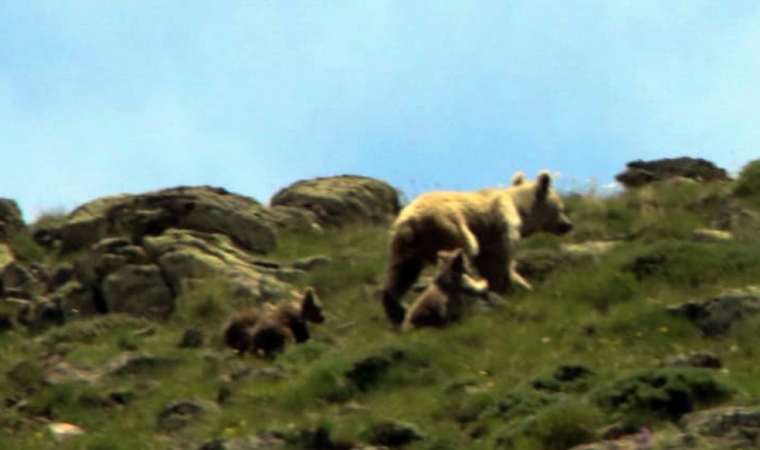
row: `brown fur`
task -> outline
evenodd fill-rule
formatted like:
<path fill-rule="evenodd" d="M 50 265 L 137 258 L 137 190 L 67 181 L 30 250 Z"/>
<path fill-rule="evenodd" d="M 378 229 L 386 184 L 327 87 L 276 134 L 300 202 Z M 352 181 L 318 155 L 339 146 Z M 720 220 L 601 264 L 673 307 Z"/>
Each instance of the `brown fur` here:
<path fill-rule="evenodd" d="M 308 288 L 300 300 L 282 303 L 267 310 L 255 309 L 244 309 L 239 311 L 232 317 L 225 330 L 225 341 L 227 345 L 242 354 L 248 352 L 255 354 L 263 353 L 269 355 L 281 350 L 289 343 L 301 343 L 311 338 L 306 323 L 321 323 L 325 320 L 320 302 L 312 288 Z"/>
<path fill-rule="evenodd" d="M 527 181 L 522 173 L 515 174 L 511 187 L 467 192 L 451 191 L 437 191 L 421 195 L 400 212 L 393 225 L 390 260 L 382 293 L 383 306 L 388 320 L 397 325 L 404 320 L 406 310 L 400 300 L 417 279 L 426 264 L 435 263 L 438 251 L 462 248 L 481 276 L 487 280 L 489 288 L 499 294 L 506 293 L 515 282 L 531 291 L 531 285 L 516 272 L 514 256 L 519 239 L 537 232 L 546 232 L 561 235 L 572 230 L 572 224 L 564 213 L 564 204 L 551 186 L 551 178 L 548 172 L 542 171 L 535 182 Z"/>
<path fill-rule="evenodd" d="M 452 322 L 460 320 L 464 310 L 464 301 L 463 294 L 468 294 L 480 297 L 487 297 L 488 287 L 486 283 L 473 280 L 469 275 L 465 255 L 462 249 L 457 249 L 453 251 L 443 251 L 439 252 L 438 270 L 433 281 L 416 299 L 407 312 L 402 328 L 403 332 L 420 327 L 442 327 Z"/>

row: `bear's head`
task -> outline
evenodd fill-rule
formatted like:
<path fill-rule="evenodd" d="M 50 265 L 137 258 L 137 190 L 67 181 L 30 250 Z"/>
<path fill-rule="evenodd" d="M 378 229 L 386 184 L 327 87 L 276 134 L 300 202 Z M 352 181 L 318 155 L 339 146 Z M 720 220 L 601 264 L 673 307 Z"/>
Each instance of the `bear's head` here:
<path fill-rule="evenodd" d="M 549 172 L 543 169 L 539 174 L 535 182 L 527 182 L 521 173 L 516 174 L 512 183 L 514 190 L 513 198 L 521 218 L 522 224 L 520 232 L 523 238 L 537 232 L 545 232 L 559 235 L 563 235 L 571 231 L 573 227 L 572 223 L 565 214 L 563 202 L 551 185 L 552 180 Z"/>
<path fill-rule="evenodd" d="M 472 272 L 471 264 L 461 247 L 453 250 L 442 250 L 438 252 L 438 262 L 437 273 L 434 280 L 435 284 L 445 291 L 452 292 L 462 292 L 480 296 L 486 294 L 488 290 L 487 282 L 474 280 L 470 275 Z"/>

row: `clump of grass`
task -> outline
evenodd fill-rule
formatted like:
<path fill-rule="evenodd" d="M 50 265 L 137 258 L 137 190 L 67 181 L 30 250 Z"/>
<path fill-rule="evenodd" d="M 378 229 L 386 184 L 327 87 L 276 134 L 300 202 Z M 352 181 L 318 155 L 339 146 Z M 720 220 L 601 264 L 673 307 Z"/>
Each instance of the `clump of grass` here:
<path fill-rule="evenodd" d="M 760 244 L 744 243 L 708 244 L 688 242 L 666 241 L 644 247 L 640 250 L 626 268 L 640 280 L 659 280 L 684 287 L 695 288 L 705 285 L 721 283 L 748 281 L 754 278 L 754 274 L 760 267 Z"/>
<path fill-rule="evenodd" d="M 597 437 L 596 429 L 603 423 L 603 417 L 599 410 L 592 405 L 576 400 L 570 399 L 563 402 L 554 404 L 542 409 L 534 416 L 508 427 L 496 440 L 497 447 L 522 449 L 533 448 L 539 448 L 549 450 L 564 450 L 580 444 L 594 441 Z"/>
<path fill-rule="evenodd" d="M 365 258 L 357 257 L 355 258 L 342 258 L 333 261 L 330 265 L 316 268 L 310 272 L 298 283 L 302 286 L 311 286 L 323 296 L 331 296 L 350 287 L 375 284 L 384 269 L 383 263 L 374 258 Z"/>
<path fill-rule="evenodd" d="M 622 376 L 598 388 L 592 395 L 593 401 L 608 413 L 629 421 L 639 421 L 664 420 L 677 421 L 682 415 L 700 408 L 715 405 L 730 399 L 736 391 L 734 387 L 708 369 L 688 368 L 656 368 L 636 371 Z"/>
<path fill-rule="evenodd" d="M 141 345 L 140 337 L 133 332 L 121 331 L 117 336 L 117 345 L 119 349 L 126 351 L 135 351 L 139 349 Z"/>
<path fill-rule="evenodd" d="M 45 372 L 43 367 L 38 363 L 30 361 L 21 361 L 16 363 L 7 374 L 7 379 L 21 391 L 31 391 L 35 390 L 42 385 L 45 377 Z"/>
<path fill-rule="evenodd" d="M 725 204 L 729 191 L 726 185 L 718 183 L 708 185 L 687 181 L 667 181 L 650 185 L 642 188 L 637 191 L 640 208 L 640 217 L 637 221 L 636 227 L 643 240 L 651 242 L 660 239 L 687 239 L 695 229 L 709 226 L 711 220 L 716 217 L 720 208 Z"/>
<path fill-rule="evenodd" d="M 70 322 L 60 327 L 52 329 L 43 336 L 40 342 L 47 348 L 52 349 L 61 344 L 70 343 L 92 343 L 102 338 L 103 336 L 113 332 L 126 331 L 143 328 L 151 324 L 150 320 L 135 317 L 124 314 L 109 314 L 107 315 L 98 316 L 84 320 L 78 320 Z"/>
<path fill-rule="evenodd" d="M 620 272 L 615 266 L 609 265 L 605 267 L 596 266 L 579 269 L 559 278 L 557 282 L 552 285 L 555 295 L 561 299 L 567 299 L 588 304 L 600 312 L 606 312 L 614 305 L 631 301 L 641 297 L 641 289 L 634 276 L 629 273 Z"/>
<path fill-rule="evenodd" d="M 49 253 L 45 248 L 35 241 L 32 235 L 27 231 L 23 231 L 13 235 L 8 239 L 7 243 L 11 249 L 16 259 L 23 264 L 42 263 L 47 262 L 49 258 Z"/>
<path fill-rule="evenodd" d="M 66 222 L 69 212 L 63 207 L 57 207 L 41 212 L 30 227 L 32 230 L 36 230 L 50 228 L 54 228 L 61 225 Z"/>
<path fill-rule="evenodd" d="M 197 281 L 191 286 L 186 286 L 175 300 L 175 309 L 171 319 L 172 323 L 180 325 L 192 324 L 207 327 L 213 327 L 224 321 L 237 309 L 246 306 L 244 298 L 239 295 L 231 284 L 223 279 L 209 279 Z"/>
<path fill-rule="evenodd" d="M 602 199 L 595 197 L 576 193 L 567 195 L 564 199 L 567 214 L 573 222 L 574 230 L 566 239 L 575 242 L 580 242 L 592 240 L 605 239 L 631 233 L 639 215 L 639 204 L 635 193 L 629 192 L 624 192 Z"/>
<path fill-rule="evenodd" d="M 339 402 L 345 402 L 358 392 L 356 386 L 345 377 L 345 373 L 349 370 L 349 364 L 343 360 L 335 360 L 335 361 L 315 363 L 300 379 L 288 387 L 283 394 L 282 401 L 284 406 L 294 411 L 302 410 L 315 402 L 324 401 L 332 403 Z"/>
<path fill-rule="evenodd" d="M 330 256 L 349 255 L 360 253 L 366 255 L 377 255 L 385 252 L 390 241 L 389 226 L 373 225 L 348 227 L 338 230 L 328 230 L 322 235 L 318 235 L 283 232 L 278 235 L 278 248 L 270 256 L 279 261 L 290 261 L 294 259 L 321 254 Z"/>

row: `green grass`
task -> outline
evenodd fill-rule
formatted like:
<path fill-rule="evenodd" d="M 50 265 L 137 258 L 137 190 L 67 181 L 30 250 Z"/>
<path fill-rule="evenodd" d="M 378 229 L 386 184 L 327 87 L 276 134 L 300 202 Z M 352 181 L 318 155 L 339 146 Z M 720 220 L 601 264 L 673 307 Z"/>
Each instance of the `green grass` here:
<path fill-rule="evenodd" d="M 609 411 L 609 390 L 642 383 L 640 374 L 655 371 L 662 357 L 694 350 L 709 350 L 723 359 L 725 370 L 694 374 L 696 386 L 713 386 L 718 394 L 695 407 L 758 398 L 760 390 L 756 343 L 760 318 L 749 318 L 724 336 L 706 339 L 686 320 L 669 315 L 664 307 L 686 301 L 707 299 L 726 289 L 760 283 L 760 244 L 751 222 L 739 224 L 737 242 L 707 244 L 691 242 L 692 230 L 707 226 L 722 205 L 717 199 L 734 188 L 722 186 L 667 185 L 642 191 L 621 193 L 604 198 L 572 193 L 565 198 L 576 229 L 566 237 L 539 235 L 525 241 L 522 249 L 558 253 L 563 243 L 602 239 L 622 239 L 624 243 L 595 260 L 552 273 L 530 293 L 516 292 L 493 310 L 473 312 L 461 322 L 442 330 L 425 329 L 402 335 L 390 329 L 375 295 L 387 263 L 389 236 L 387 227 L 364 227 L 316 235 L 281 234 L 277 251 L 266 258 L 285 263 L 316 255 L 328 256 L 332 262 L 311 272 L 296 282 L 297 287 L 314 286 L 324 305 L 328 321 L 310 327 L 313 339 L 306 344 L 289 347 L 273 361 L 251 357 L 239 358 L 222 347 L 223 324 L 234 310 L 252 303 L 223 280 L 210 280 L 182 291 L 174 316 L 162 325 L 116 315 L 74 322 L 32 338 L 18 328 L 0 335 L 0 392 L 5 399 L 20 395 L 28 406 L 0 411 L 0 448 L 61 448 L 106 449 L 196 448 L 204 440 L 242 438 L 264 430 L 278 430 L 290 437 L 323 425 L 336 440 L 357 441 L 369 425 L 388 419 L 414 423 L 428 438 L 408 445 L 408 449 L 491 448 L 559 449 L 597 438 L 600 427 L 619 419 L 661 430 L 670 428 L 675 418 L 650 407 L 660 393 L 641 387 L 640 401 Z M 145 373 L 105 377 L 94 385 L 41 383 L 44 354 L 59 351 L 70 364 L 97 368 L 127 350 L 178 359 L 178 364 Z M 227 392 L 224 402 L 204 419 L 176 433 L 158 432 L 156 423 L 159 412 L 171 401 L 185 399 L 215 400 L 221 391 Z M 87 432 L 56 446 L 47 435 L 41 420 L 74 422 Z M 582 365 L 594 373 L 588 379 L 554 385 L 551 376 L 565 364 Z M 54 261 L 58 257 L 22 240 L 13 247 L 29 261 Z M 179 349 L 177 345 L 187 327 L 198 327 L 206 338 L 201 349 Z M 127 393 L 124 405 L 111 402 L 114 393 Z M 667 382 L 683 390 L 683 378 L 673 375 Z M 356 367 L 363 364 L 373 369 L 357 375 Z"/>

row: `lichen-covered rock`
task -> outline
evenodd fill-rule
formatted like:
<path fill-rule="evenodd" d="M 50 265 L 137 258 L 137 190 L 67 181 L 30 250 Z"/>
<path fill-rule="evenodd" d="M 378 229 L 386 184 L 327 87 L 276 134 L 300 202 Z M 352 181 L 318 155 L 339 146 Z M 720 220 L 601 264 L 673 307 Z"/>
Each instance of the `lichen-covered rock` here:
<path fill-rule="evenodd" d="M 669 356 L 660 361 L 660 367 L 697 367 L 717 369 L 722 368 L 722 361 L 718 356 L 710 352 L 692 352 L 685 354 L 681 354 Z"/>
<path fill-rule="evenodd" d="M 693 232 L 692 236 L 693 240 L 697 242 L 710 243 L 717 243 L 728 242 L 734 239 L 733 235 L 730 232 L 721 230 L 713 229 L 698 229 Z"/>
<path fill-rule="evenodd" d="M 747 449 L 760 447 L 760 408 L 756 406 L 750 407 L 737 407 L 733 406 L 706 410 L 688 414 L 681 419 L 680 424 L 686 433 L 681 441 L 685 444 L 699 442 L 693 437 L 697 436 L 701 438 L 701 446 L 683 447 L 687 448 L 718 448 Z"/>
<path fill-rule="evenodd" d="M 400 211 L 400 205 L 398 191 L 386 182 L 368 177 L 349 175 L 325 177 L 299 181 L 281 190 L 274 195 L 270 203 L 272 208 L 285 206 L 302 208 L 311 211 L 316 217 L 320 226 L 325 227 L 339 228 L 350 224 L 387 223 Z"/>
<path fill-rule="evenodd" d="M 516 257 L 517 265 L 517 271 L 526 279 L 533 283 L 542 283 L 554 272 L 568 269 L 592 262 L 598 259 L 605 252 L 612 248 L 603 244 L 595 245 L 593 243 L 586 247 L 581 244 L 575 244 L 571 246 L 562 246 L 560 250 L 546 249 L 529 249 L 521 251 Z"/>
<path fill-rule="evenodd" d="M 278 278 L 279 269 L 257 264 L 256 260 L 248 254 L 235 247 L 227 236 L 184 230 L 168 230 L 159 236 L 145 238 L 144 247 L 150 259 L 157 262 L 173 292 L 177 294 L 183 292 L 187 280 L 209 279 L 221 277 L 235 287 L 237 291 L 252 299 L 265 301 L 282 295 L 290 291 L 292 287 Z"/>
<path fill-rule="evenodd" d="M 32 274 L 17 261 L 13 260 L 6 264 L 2 269 L 0 273 L 0 284 L 3 290 L 15 289 L 30 290 L 36 282 Z"/>
<path fill-rule="evenodd" d="M 41 243 L 59 241 L 63 252 L 85 248 L 107 237 L 125 236 L 134 242 L 139 242 L 142 237 L 157 235 L 171 227 L 225 234 L 243 249 L 259 253 L 267 253 L 276 247 L 274 231 L 267 221 L 267 209 L 254 199 L 209 186 L 194 187 L 178 187 L 134 195 L 124 194 L 101 198 L 85 204 L 72 211 L 63 224 L 36 231 L 35 238 Z"/>
<path fill-rule="evenodd" d="M 104 303 L 108 312 L 125 313 L 135 316 L 158 320 L 164 320 L 170 317 L 174 309 L 174 295 L 162 274 L 161 268 L 152 264 L 144 265 L 126 265 L 111 273 L 103 280 L 101 289 Z"/>
<path fill-rule="evenodd" d="M 746 317 L 757 314 L 760 310 L 760 287 L 750 286 L 745 288 L 728 291 L 716 297 L 703 302 L 690 301 L 679 305 L 669 307 L 668 311 L 672 314 L 683 317 L 690 321 L 706 335 L 711 336 L 723 334 L 729 331 L 734 323 L 742 320 Z"/>
<path fill-rule="evenodd" d="M 14 200 L 5 198 L 0 198 L 0 242 L 6 242 L 8 238 L 25 229 L 25 224 L 22 217 L 21 211 Z"/>
<path fill-rule="evenodd" d="M 58 300 L 63 310 L 66 317 L 76 318 L 77 317 L 86 317 L 107 312 L 106 307 L 102 300 L 90 285 L 81 282 L 76 280 L 70 280 L 57 289 L 51 297 Z"/>
<path fill-rule="evenodd" d="M 166 405 L 163 410 L 159 413 L 157 421 L 157 428 L 162 431 L 177 431 L 197 421 L 205 419 L 210 415 L 214 415 L 218 414 L 219 410 L 218 406 L 212 402 L 205 400 L 188 399 L 173 401 Z"/>
<path fill-rule="evenodd" d="M 324 231 L 320 225 L 317 217 L 311 210 L 300 207 L 288 206 L 273 206 L 268 209 L 267 217 L 269 221 L 276 229 L 295 232 L 321 234 Z"/>
<path fill-rule="evenodd" d="M 726 170 L 718 167 L 711 162 L 700 158 L 682 157 L 678 158 L 667 158 L 648 161 L 638 160 L 627 163 L 626 171 L 616 175 L 615 179 L 627 188 L 637 188 L 655 182 L 680 177 L 703 182 L 718 181 L 729 181 L 730 179 Z"/>

